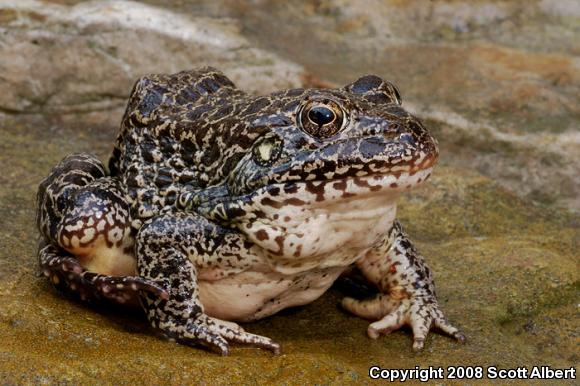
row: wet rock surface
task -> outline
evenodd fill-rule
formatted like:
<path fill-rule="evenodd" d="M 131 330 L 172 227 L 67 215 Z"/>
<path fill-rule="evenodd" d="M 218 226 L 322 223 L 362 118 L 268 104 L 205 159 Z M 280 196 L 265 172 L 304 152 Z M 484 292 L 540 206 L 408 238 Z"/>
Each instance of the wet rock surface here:
<path fill-rule="evenodd" d="M 195 382 L 294 383 L 365 383 L 370 365 L 394 368 L 459 365 L 515 367 L 525 365 L 577 366 L 580 223 L 578 216 L 579 131 L 578 10 L 574 2 L 443 1 L 439 2 L 404 1 L 372 2 L 371 6 L 337 0 L 312 3 L 237 2 L 176 2 L 169 8 L 131 3 L 57 1 L 45 2 L 0 2 L 0 112 L 0 159 L 3 171 L 0 175 L 0 380 L 7 383 L 191 383 Z M 401 198 L 399 217 L 435 272 L 439 298 L 448 317 L 465 331 L 469 342 L 463 346 L 446 337 L 431 333 L 423 353 L 413 353 L 408 329 L 371 341 L 365 334 L 368 322 L 343 313 L 336 305 L 343 295 L 336 287 L 314 303 L 243 327 L 247 330 L 272 337 L 282 344 L 283 354 L 278 356 L 252 348 L 236 347 L 227 358 L 156 338 L 141 313 L 98 305 L 90 307 L 60 296 L 43 278 L 36 277 L 34 197 L 38 183 L 65 154 L 86 150 L 107 159 L 133 79 L 144 73 L 175 71 L 204 64 L 220 67 L 243 88 L 259 92 L 305 84 L 342 84 L 370 71 L 394 81 L 402 91 L 404 103 L 425 119 L 441 142 L 442 160 L 430 182 Z M 180 28 L 167 28 L 168 19 Z"/>

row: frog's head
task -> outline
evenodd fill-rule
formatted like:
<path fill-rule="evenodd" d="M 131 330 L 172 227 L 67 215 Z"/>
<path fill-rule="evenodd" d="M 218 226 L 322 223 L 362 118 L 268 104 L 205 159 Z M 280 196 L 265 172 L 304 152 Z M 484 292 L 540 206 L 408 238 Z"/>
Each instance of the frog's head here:
<path fill-rule="evenodd" d="M 251 150 L 238 164 L 228 178 L 229 191 L 237 196 L 244 195 L 273 184 L 332 181 L 358 177 L 393 176 L 397 180 L 389 183 L 390 188 L 395 188 L 399 185 L 407 186 L 411 182 L 410 177 L 420 171 L 428 169 L 435 163 L 438 153 L 436 141 L 418 120 L 401 107 L 401 97 L 395 86 L 373 75 L 363 77 L 341 89 L 326 89 L 292 90 L 274 95 L 269 98 L 275 101 L 267 114 L 252 121 L 255 130 L 261 128 L 262 134 L 254 142 Z"/>
<path fill-rule="evenodd" d="M 330 203 L 353 201 L 355 197 L 376 197 L 383 200 L 399 191 L 413 186 L 428 178 L 438 157 L 437 142 L 417 119 L 401 107 L 401 98 L 395 86 L 376 76 L 368 75 L 340 89 L 297 89 L 276 93 L 262 99 L 266 108 L 249 122 L 249 132 L 256 136 L 251 146 L 237 163 L 219 190 L 208 190 L 206 195 L 197 199 L 200 212 L 209 217 L 235 224 L 251 224 L 257 221 L 276 223 L 282 212 L 288 212 L 287 217 L 301 210 L 309 214 L 309 208 L 329 207 Z"/>

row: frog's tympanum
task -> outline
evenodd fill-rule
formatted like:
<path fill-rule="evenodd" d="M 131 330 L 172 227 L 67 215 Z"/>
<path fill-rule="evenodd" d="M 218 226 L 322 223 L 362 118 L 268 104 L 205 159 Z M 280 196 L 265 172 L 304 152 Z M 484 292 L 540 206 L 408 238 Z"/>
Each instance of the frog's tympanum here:
<path fill-rule="evenodd" d="M 63 159 L 40 185 L 37 198 L 37 223 L 43 239 L 39 252 L 40 267 L 58 288 L 87 300 L 108 299 L 125 305 L 139 300 L 152 326 L 174 340 L 187 344 L 204 345 L 227 355 L 231 342 L 253 345 L 278 352 L 280 346 L 269 338 L 247 332 L 232 321 L 246 322 L 264 318 L 288 307 L 308 304 L 321 296 L 339 277 L 355 269 L 379 292 L 376 297 L 362 300 L 344 298 L 341 305 L 349 312 L 372 321 L 367 332 L 372 339 L 408 324 L 412 328 L 415 350 L 421 349 L 432 326 L 464 342 L 464 335 L 447 321 L 436 299 L 432 273 L 395 218 L 397 195 L 429 178 L 439 154 L 436 142 L 419 120 L 401 108 L 401 96 L 392 84 L 376 76 L 365 76 L 339 89 L 293 89 L 257 97 L 238 90 L 230 80 L 214 68 L 205 68 L 171 75 L 149 75 L 138 80 L 133 89 L 107 169 L 91 154 L 74 154 Z"/>

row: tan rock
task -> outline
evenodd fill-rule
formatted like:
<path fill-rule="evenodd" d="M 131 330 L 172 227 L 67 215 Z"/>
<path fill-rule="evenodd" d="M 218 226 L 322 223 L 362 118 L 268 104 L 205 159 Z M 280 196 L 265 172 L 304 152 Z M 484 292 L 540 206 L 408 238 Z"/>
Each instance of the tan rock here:
<path fill-rule="evenodd" d="M 361 1 L 330 0 L 313 3 L 296 3 L 260 1 L 260 6 L 230 13 L 244 24 L 249 37 L 304 65 L 310 76 L 343 84 L 361 73 L 375 73 L 399 85 L 405 105 L 421 116 L 429 119 L 443 147 L 443 162 L 475 168 L 517 193 L 545 204 L 561 206 L 576 211 L 580 210 L 580 80 L 580 43 L 578 3 L 574 1 L 527 1 L 457 0 L 425 2 L 421 0 Z M 282 18 L 293 21 L 281 26 L 274 21 Z M 277 39 L 269 39 L 275 30 Z"/>
<path fill-rule="evenodd" d="M 132 85 L 138 77 L 147 73 L 171 73 L 204 65 L 219 67 L 241 87 L 250 91 L 272 91 L 276 89 L 300 86 L 302 67 L 254 46 L 240 34 L 238 23 L 231 19 L 195 17 L 135 2 L 94 1 L 68 6 L 29 0 L 16 1 L 0 1 L 0 30 L 1 34 L 0 55 L 0 87 L 3 91 L 0 95 L 0 111 L 11 113 L 28 113 L 59 114 L 117 110 L 113 114 L 102 114 L 103 122 L 116 127 Z"/>

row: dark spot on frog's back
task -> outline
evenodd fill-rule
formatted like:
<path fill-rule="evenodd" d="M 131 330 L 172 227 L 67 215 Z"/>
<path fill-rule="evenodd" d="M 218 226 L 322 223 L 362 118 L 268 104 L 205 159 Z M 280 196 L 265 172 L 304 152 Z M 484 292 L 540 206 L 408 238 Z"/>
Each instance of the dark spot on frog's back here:
<path fill-rule="evenodd" d="M 212 77 L 208 77 L 204 78 L 196 84 L 196 89 L 203 93 L 211 94 L 216 92 L 222 87 L 235 87 L 233 83 L 226 77 L 222 75 L 218 74 L 214 74 Z"/>
<path fill-rule="evenodd" d="M 239 217 L 242 217 L 247 214 L 245 210 L 241 208 L 232 208 L 228 210 L 228 215 L 231 219 Z M 249 227 L 248 225 L 248 228 L 251 228 L 251 223 Z M 256 217 L 259 217 L 257 214 Z"/>
<path fill-rule="evenodd" d="M 269 99 L 264 97 L 260 97 L 251 103 L 248 107 L 244 113 L 249 114 L 253 114 L 258 112 L 270 105 L 270 101 Z"/>
<path fill-rule="evenodd" d="M 288 194 L 293 194 L 297 192 L 298 192 L 298 185 L 296 184 L 288 184 L 284 186 L 284 192 Z"/>
<path fill-rule="evenodd" d="M 174 179 L 173 174 L 173 170 L 169 168 L 159 168 L 154 182 L 155 182 L 156 186 L 161 187 L 167 186 L 173 183 Z"/>
<path fill-rule="evenodd" d="M 319 202 L 324 200 L 325 187 L 326 183 L 324 181 L 316 183 L 311 181 L 307 181 L 309 182 L 306 182 L 306 191 L 307 191 L 315 195 L 316 195 L 316 201 Z"/>
<path fill-rule="evenodd" d="M 417 136 L 421 136 L 425 134 L 426 130 L 420 123 L 414 120 L 410 120 L 408 124 L 408 128 Z"/>
<path fill-rule="evenodd" d="M 280 193 L 280 188 L 275 186 L 269 189 L 269 194 L 274 197 L 279 195 Z"/>
<path fill-rule="evenodd" d="M 304 93 L 304 89 L 300 88 L 296 89 L 291 89 L 286 92 L 286 96 L 289 97 L 296 97 L 300 96 Z"/>
<path fill-rule="evenodd" d="M 176 141 L 170 136 L 160 136 L 162 137 L 158 138 L 159 144 L 161 151 L 165 154 L 171 154 L 175 151 L 176 145 Z"/>
<path fill-rule="evenodd" d="M 193 89 L 189 88 L 186 88 L 179 92 L 175 98 L 176 103 L 182 105 L 192 102 L 196 101 L 201 95 L 200 93 Z"/>
<path fill-rule="evenodd" d="M 221 149 L 217 146 L 213 146 L 206 150 L 201 159 L 201 163 L 206 166 L 208 167 L 212 165 L 220 156 L 221 152 Z"/>
<path fill-rule="evenodd" d="M 214 108 L 211 104 L 202 104 L 198 105 L 191 111 L 186 114 L 186 118 L 190 121 L 194 122 L 200 119 L 204 113 L 208 112 Z M 185 122 L 185 125 L 187 125 L 191 122 Z"/>
<path fill-rule="evenodd" d="M 168 191 L 165 196 L 165 205 L 172 205 L 176 202 L 177 198 L 177 193 L 174 191 Z"/>
<path fill-rule="evenodd" d="M 283 205 L 283 204 L 268 197 L 264 197 L 260 202 L 262 205 L 267 206 L 273 207 L 277 209 L 281 208 Z"/>
<path fill-rule="evenodd" d="M 285 200 L 284 199 L 284 204 L 292 205 L 297 206 L 301 206 L 306 204 L 306 202 L 298 198 L 292 197 Z"/>
<path fill-rule="evenodd" d="M 230 115 L 234 110 L 233 106 L 228 104 L 228 105 L 221 106 L 212 116 L 213 119 L 218 120 L 224 117 L 226 117 Z M 224 133 L 227 134 L 228 132 Z"/>
<path fill-rule="evenodd" d="M 183 160 L 192 164 L 193 164 L 193 159 L 194 155 L 198 148 L 196 144 L 190 139 L 189 138 L 185 138 L 180 141 L 180 145 L 179 150 L 181 157 Z"/>
<path fill-rule="evenodd" d="M 141 148 L 143 149 L 142 153 L 143 157 L 144 160 L 150 163 L 154 162 L 154 158 L 153 155 L 155 150 L 157 150 L 157 146 L 154 141 L 150 138 L 144 138 L 141 143 Z"/>
<path fill-rule="evenodd" d="M 138 110 L 141 115 L 145 117 L 149 117 L 151 113 L 157 109 L 161 105 L 163 101 L 163 94 L 167 91 L 156 86 L 155 88 L 150 88 L 150 89 L 141 100 L 138 107 Z"/>
<path fill-rule="evenodd" d="M 340 148 L 340 144 L 338 143 L 333 143 L 333 144 L 326 146 L 322 151 L 322 152 L 325 157 L 329 157 L 333 155 L 337 154 Z"/>

